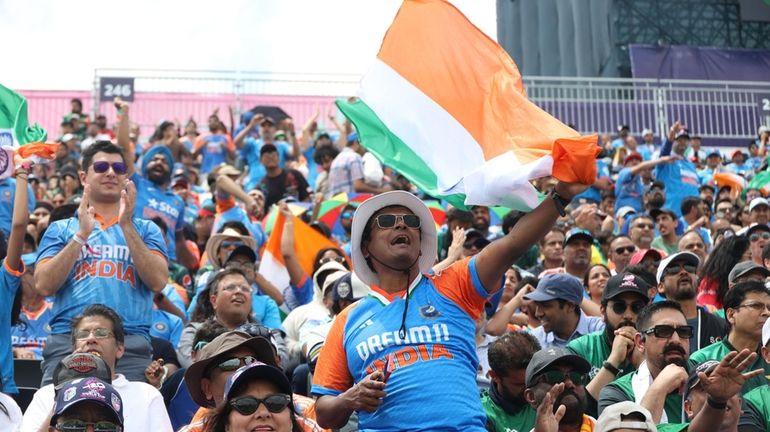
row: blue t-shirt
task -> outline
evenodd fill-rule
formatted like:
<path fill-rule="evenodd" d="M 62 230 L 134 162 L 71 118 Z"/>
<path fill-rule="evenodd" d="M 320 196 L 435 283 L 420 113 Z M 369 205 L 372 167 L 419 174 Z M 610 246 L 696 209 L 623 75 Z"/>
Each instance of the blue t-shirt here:
<path fill-rule="evenodd" d="M 318 166 L 315 161 L 314 158 L 315 147 L 314 142 L 302 153 L 305 158 L 308 171 L 307 181 L 310 187 L 314 190 L 317 177 L 319 176 Z"/>
<path fill-rule="evenodd" d="M 81 313 L 86 306 L 97 303 L 104 304 L 117 312 L 123 320 L 126 334 L 149 336 L 153 304 L 153 293 L 140 279 L 134 264 L 122 230 L 116 221 L 104 228 L 98 217 L 94 228 L 87 241 L 91 251 L 86 246 L 82 246 L 79 255 L 65 281 L 54 296 L 53 316 L 50 323 L 52 334 L 67 334 L 71 331 L 70 322 L 73 317 Z M 70 218 L 54 222 L 47 228 L 38 250 L 38 264 L 55 256 L 68 244 L 79 229 L 79 222 L 77 218 Z M 153 222 L 134 218 L 134 227 L 146 246 L 153 252 L 167 259 L 166 245 L 160 230 Z"/>
<path fill-rule="evenodd" d="M 7 262 L 4 258 L 0 267 L 0 293 L 4 299 L 3 302 L 3 307 L 0 307 L 0 374 L 2 377 L 2 392 L 9 394 L 17 394 L 18 390 L 15 384 L 11 338 L 11 328 L 10 330 L 12 304 L 17 291 L 20 287 L 21 277 L 25 270 L 22 263 L 20 267 L 16 272 L 8 268 Z"/>
<path fill-rule="evenodd" d="M 699 192 L 700 180 L 695 165 L 691 162 L 683 159 L 673 161 L 669 163 L 660 164 L 655 167 L 655 178 L 665 184 L 666 200 L 664 207 L 672 210 L 678 217 L 682 216 L 681 211 L 681 204 L 684 198 L 691 196 L 699 196 Z M 664 139 L 660 155 L 662 157 L 670 155 L 673 144 L 666 139 Z"/>
<path fill-rule="evenodd" d="M 337 396 L 375 370 L 384 370 L 387 362 L 391 372 L 386 385 L 387 395 L 375 412 L 358 411 L 361 431 L 408 430 L 457 430 L 485 432 L 486 417 L 477 393 L 476 376 L 479 363 L 475 344 L 475 321 L 483 310 L 488 296 L 477 275 L 475 257 L 454 264 L 437 275 L 419 277 L 412 285 L 407 309 L 405 299 L 400 295 L 391 296 L 373 286 L 370 295 L 344 310 L 335 318 L 319 358 L 312 389 L 312 394 Z M 401 339 L 399 332 L 406 307 L 406 337 Z"/>
<path fill-rule="evenodd" d="M 226 162 L 228 153 L 227 148 L 228 139 L 225 135 L 217 134 L 209 134 L 204 138 L 207 140 L 201 152 L 202 156 L 202 161 L 200 171 L 202 173 L 208 174 L 217 166 L 225 162 Z"/>
<path fill-rule="evenodd" d="M 597 203 L 597 204 L 601 203 L 601 190 L 593 186 L 591 186 L 582 193 L 575 197 L 575 202 L 580 202 L 583 200 L 590 202 Z M 609 166 L 605 160 L 601 159 L 596 159 L 597 173 L 597 179 L 610 177 Z"/>
<path fill-rule="evenodd" d="M 168 189 L 164 190 L 159 187 L 151 181 L 143 178 L 136 172 L 131 176 L 131 180 L 135 183 L 137 190 L 134 217 L 149 220 L 155 217 L 161 218 L 167 226 L 166 240 L 168 245 L 168 256 L 170 260 L 176 261 L 176 243 L 175 238 L 176 232 L 182 230 L 184 225 L 185 209 L 184 201 L 177 195 Z"/>
<path fill-rule="evenodd" d="M 150 336 L 167 340 L 175 347 L 177 346 L 183 331 L 184 324 L 182 320 L 177 316 L 158 309 L 152 309 L 152 325 L 149 331 Z"/>
<path fill-rule="evenodd" d="M 699 179 L 701 185 L 713 185 L 713 181 L 714 175 L 718 171 L 716 169 L 708 168 L 708 167 L 698 171 L 698 175 Z"/>
<path fill-rule="evenodd" d="M 725 166 L 725 170 L 728 172 L 740 175 L 744 177 L 749 177 L 753 174 L 754 166 L 746 162 L 742 164 L 731 163 Z"/>
<path fill-rule="evenodd" d="M 248 191 L 255 188 L 266 174 L 266 171 L 260 160 L 260 150 L 263 143 L 262 139 L 256 139 L 248 135 L 244 140 L 244 144 L 240 151 L 241 157 L 246 161 L 248 168 L 248 173 L 244 181 L 244 190 Z M 276 141 L 272 142 L 278 150 L 279 158 L 279 166 L 284 169 L 286 159 L 291 148 L 290 144 L 284 141 Z"/>
<path fill-rule="evenodd" d="M 7 239 L 10 234 L 16 186 L 16 179 L 8 177 L 10 178 L 0 179 L 0 230 L 2 230 L 6 238 Z M 32 188 L 28 184 L 28 205 L 29 213 L 33 213 L 36 203 Z"/>
<path fill-rule="evenodd" d="M 34 353 L 36 359 L 43 359 L 43 351 L 49 330 L 49 322 L 52 316 L 52 304 L 47 301 L 41 311 L 36 315 L 31 315 L 22 311 L 22 323 L 11 328 L 11 332 L 12 344 L 14 348 L 22 348 L 30 351 Z"/>
<path fill-rule="evenodd" d="M 616 197 L 615 212 L 617 213 L 618 209 L 625 206 L 629 206 L 635 209 L 637 213 L 641 213 L 643 210 L 642 197 L 643 199 L 644 189 L 639 175 L 633 175 L 630 168 L 623 168 L 619 174 L 615 186 L 615 193 Z"/>

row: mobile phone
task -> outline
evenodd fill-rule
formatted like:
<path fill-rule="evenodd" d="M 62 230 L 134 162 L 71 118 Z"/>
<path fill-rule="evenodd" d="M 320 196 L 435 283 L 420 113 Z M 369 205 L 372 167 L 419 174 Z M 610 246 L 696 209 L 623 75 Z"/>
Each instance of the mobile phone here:
<path fill-rule="evenodd" d="M 392 372 L 393 372 L 395 359 L 393 353 L 391 353 L 386 356 L 385 360 L 385 364 L 383 368 L 383 375 L 384 373 L 383 383 L 387 383 L 388 380 Z"/>

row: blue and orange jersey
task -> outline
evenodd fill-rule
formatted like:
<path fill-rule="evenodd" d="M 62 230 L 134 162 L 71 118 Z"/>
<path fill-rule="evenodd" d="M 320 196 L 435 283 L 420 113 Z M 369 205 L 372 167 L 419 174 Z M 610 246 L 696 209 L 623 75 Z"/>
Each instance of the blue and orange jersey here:
<path fill-rule="evenodd" d="M 56 293 L 54 299 L 53 315 L 50 324 L 52 334 L 65 334 L 70 332 L 70 320 L 90 304 L 101 303 L 115 310 L 122 317 L 126 334 L 140 334 L 149 337 L 149 328 L 152 321 L 152 292 L 140 279 L 134 264 L 122 230 L 117 223 L 117 218 L 107 222 L 97 214 L 95 226 L 87 241 L 88 247 L 82 246 L 78 257 L 64 283 Z M 43 263 L 58 254 L 71 240 L 80 227 L 77 217 L 54 222 L 49 226 L 45 233 L 38 250 L 38 263 Z M 166 245 L 161 232 L 157 225 L 150 221 L 134 218 L 134 227 L 146 246 L 153 252 L 167 259 Z"/>
<path fill-rule="evenodd" d="M 44 302 L 41 308 L 36 311 L 31 311 L 27 310 L 22 307 L 22 320 L 21 324 L 11 327 L 11 334 L 12 344 L 14 348 L 21 348 L 26 349 L 35 353 L 36 359 L 44 359 L 42 354 L 49 331 L 48 325 L 52 315 L 52 303 L 48 302 Z"/>
<path fill-rule="evenodd" d="M 199 136 L 193 145 L 193 153 L 205 146 L 201 151 L 202 157 L 202 162 L 200 170 L 201 174 L 208 174 L 216 167 L 227 160 L 229 152 L 235 152 L 235 145 L 229 134 L 208 134 Z"/>
<path fill-rule="evenodd" d="M 485 415 L 481 405 L 475 380 L 478 363 L 475 344 L 475 321 L 481 313 L 489 294 L 483 287 L 477 274 L 475 258 L 468 258 L 455 264 L 437 275 L 420 276 L 409 287 L 408 306 L 404 292 L 391 295 L 374 286 L 370 295 L 344 310 L 333 323 L 318 361 L 312 389 L 312 394 L 337 396 L 376 370 L 389 370 L 383 403 L 374 413 L 358 412 L 361 430 L 405 430 L 409 429 L 485 431 Z M 405 306 L 407 310 L 404 338 L 399 331 Z"/>
<path fill-rule="evenodd" d="M 132 175 L 131 180 L 135 183 L 137 191 L 134 217 L 149 220 L 153 218 L 158 217 L 164 221 L 168 228 L 166 236 L 168 246 L 168 256 L 170 260 L 176 261 L 175 240 L 175 236 L 176 232 L 183 229 L 185 213 L 185 203 L 180 197 L 168 189 L 164 189 L 159 187 L 149 180 L 145 179 L 136 172 Z"/>
<path fill-rule="evenodd" d="M 14 270 L 8 266 L 7 260 L 3 259 L 0 268 L 0 294 L 5 300 L 4 306 L 0 308 L 0 375 L 2 379 L 2 385 L 0 391 L 9 394 L 16 394 L 19 393 L 14 380 L 13 361 L 10 326 L 11 320 L 11 305 L 21 282 L 21 277 L 25 271 L 23 262 L 19 269 Z"/>
<path fill-rule="evenodd" d="M 9 177 L 8 178 L 0 179 L 0 228 L 6 237 L 8 237 L 11 229 L 13 204 L 15 198 L 16 182 L 15 178 Z M 36 204 L 35 197 L 32 188 L 28 184 L 28 209 L 30 214 L 33 212 Z"/>

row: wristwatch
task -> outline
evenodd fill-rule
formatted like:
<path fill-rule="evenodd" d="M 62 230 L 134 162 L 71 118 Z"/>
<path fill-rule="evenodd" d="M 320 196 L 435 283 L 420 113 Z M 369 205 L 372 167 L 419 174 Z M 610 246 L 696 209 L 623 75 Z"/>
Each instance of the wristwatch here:
<path fill-rule="evenodd" d="M 556 192 L 555 187 L 550 191 L 549 195 L 553 200 L 556 208 L 560 216 L 566 216 L 566 212 L 565 208 L 570 204 L 571 200 L 568 200 L 561 196 Z"/>
<path fill-rule="evenodd" d="M 613 374 L 613 376 L 617 376 L 620 372 L 620 370 L 609 362 L 610 361 L 605 361 L 602 366 L 605 369 L 609 372 Z"/>

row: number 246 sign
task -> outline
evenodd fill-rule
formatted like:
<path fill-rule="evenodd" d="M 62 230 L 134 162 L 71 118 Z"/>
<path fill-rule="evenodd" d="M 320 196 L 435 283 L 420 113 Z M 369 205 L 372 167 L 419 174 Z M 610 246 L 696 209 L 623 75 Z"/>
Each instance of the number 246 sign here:
<path fill-rule="evenodd" d="M 762 94 L 758 94 L 757 97 L 759 113 L 765 116 L 770 116 L 770 93 L 764 93 Z"/>
<path fill-rule="evenodd" d="M 99 98 L 100 102 L 106 102 L 113 101 L 115 97 L 119 97 L 123 100 L 130 102 L 134 102 L 134 78 L 102 77 L 100 79 Z"/>

